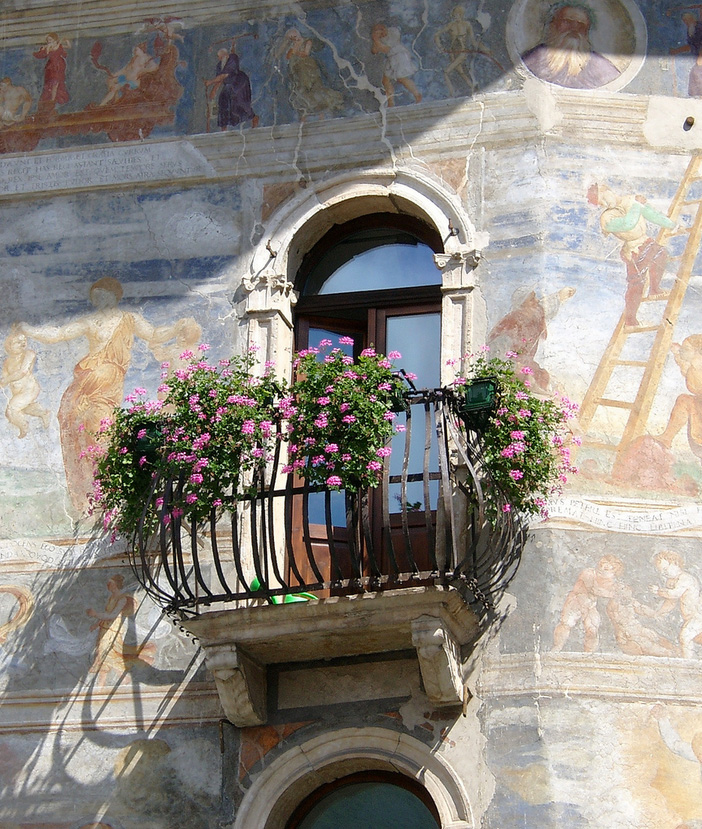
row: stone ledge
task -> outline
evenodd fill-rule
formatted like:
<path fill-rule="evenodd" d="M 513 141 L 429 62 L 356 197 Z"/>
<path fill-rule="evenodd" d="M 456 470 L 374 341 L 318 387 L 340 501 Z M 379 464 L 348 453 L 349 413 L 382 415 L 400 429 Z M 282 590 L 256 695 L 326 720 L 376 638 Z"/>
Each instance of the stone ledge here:
<path fill-rule="evenodd" d="M 524 696 L 536 694 L 551 697 L 586 697 L 632 702 L 673 702 L 677 704 L 702 705 L 702 690 L 700 686 L 700 664 L 698 660 L 617 654 L 553 653 L 536 654 L 532 653 L 505 654 L 498 658 L 492 658 L 484 664 L 476 692 L 482 699 Z"/>
<path fill-rule="evenodd" d="M 435 587 L 418 587 L 345 597 L 332 597 L 304 604 L 250 607 L 205 613 L 183 625 L 198 638 L 205 652 L 207 666 L 213 673 L 226 716 L 238 726 L 262 724 L 266 718 L 267 693 L 265 665 L 326 660 L 335 658 L 416 649 L 428 696 L 434 705 L 456 705 L 463 701 L 464 687 L 460 648 L 476 640 L 480 632 L 477 619 L 455 590 Z"/>

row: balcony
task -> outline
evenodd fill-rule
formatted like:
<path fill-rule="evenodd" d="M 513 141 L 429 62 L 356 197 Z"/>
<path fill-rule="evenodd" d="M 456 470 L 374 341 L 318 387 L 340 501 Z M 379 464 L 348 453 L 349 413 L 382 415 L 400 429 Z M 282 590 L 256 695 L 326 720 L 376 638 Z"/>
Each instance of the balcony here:
<path fill-rule="evenodd" d="M 383 484 L 375 490 L 350 494 L 311 486 L 293 474 L 281 474 L 283 440 L 277 442 L 277 456 L 251 480 L 250 493 L 224 514 L 214 509 L 204 526 L 189 525 L 177 516 L 151 536 L 141 528 L 131 557 L 135 573 L 149 594 L 201 641 L 228 718 L 237 725 L 261 724 L 266 718 L 266 666 L 416 649 L 427 695 L 437 705 L 458 704 L 465 696 L 461 658 L 495 617 L 495 605 L 517 568 L 526 530 L 518 515 L 507 511 L 497 526 L 486 519 L 484 488 L 493 486 L 483 468 L 480 435 L 457 418 L 450 391 L 435 389 L 407 393 L 406 431 L 394 439 L 392 456 L 385 461 Z M 155 483 L 151 498 L 163 498 L 163 512 L 178 495 L 184 481 L 170 480 Z"/>

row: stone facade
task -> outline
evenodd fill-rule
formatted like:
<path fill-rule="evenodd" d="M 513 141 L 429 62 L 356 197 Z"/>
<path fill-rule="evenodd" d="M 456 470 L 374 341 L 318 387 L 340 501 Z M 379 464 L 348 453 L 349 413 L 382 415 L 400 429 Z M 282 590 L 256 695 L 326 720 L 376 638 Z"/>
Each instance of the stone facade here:
<path fill-rule="evenodd" d="M 702 15 L 664 0 L 591 0 L 571 6 L 538 0 L 421 3 L 417 0 L 190 2 L 185 12 L 164 1 L 8 0 L 0 11 L 0 334 L 4 344 L 0 382 L 0 825 L 4 829 L 192 829 L 282 827 L 297 802 L 328 779 L 362 769 L 394 769 L 423 782 L 446 827 L 688 829 L 702 826 L 699 661 L 702 657 L 701 537 L 702 347 L 699 246 L 702 240 Z M 238 728 L 227 722 L 197 642 L 143 595 L 124 556 L 124 542 L 105 539 L 86 510 L 91 464 L 80 456 L 103 417 L 136 385 L 157 392 L 160 363 L 205 340 L 219 358 L 255 345 L 286 375 L 293 351 L 294 277 L 303 255 L 334 222 L 387 209 L 422 217 L 442 234 L 443 358 L 481 346 L 521 351 L 541 391 L 578 401 L 579 474 L 550 506 L 550 518 L 534 522 L 519 571 L 500 607 L 503 619 L 457 660 L 430 641 L 435 632 L 415 623 L 416 639 L 398 651 L 269 668 L 265 723 Z M 447 692 L 454 705 L 434 704 L 447 690 L 430 688 L 432 659 L 445 659 L 462 675 Z M 91 303 L 91 286 L 103 278 L 119 302 L 108 326 Z"/>

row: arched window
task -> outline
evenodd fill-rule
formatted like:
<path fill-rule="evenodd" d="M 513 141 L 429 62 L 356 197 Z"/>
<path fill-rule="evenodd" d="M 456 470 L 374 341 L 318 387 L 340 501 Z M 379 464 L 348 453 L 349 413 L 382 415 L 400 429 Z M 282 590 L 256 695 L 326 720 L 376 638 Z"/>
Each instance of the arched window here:
<path fill-rule="evenodd" d="M 380 772 L 360 772 L 343 777 L 312 792 L 297 808 L 286 825 L 286 829 L 389 829 L 437 829 L 440 825 L 439 816 L 435 805 L 424 789 L 414 781 L 401 774 Z"/>
<path fill-rule="evenodd" d="M 403 366 L 417 374 L 419 386 L 433 387 L 439 384 L 441 276 L 433 261 L 433 254 L 444 250 L 437 231 L 415 218 L 393 214 L 374 214 L 337 225 L 324 236 L 303 259 L 294 285 L 301 295 L 297 305 L 297 347 L 302 348 L 316 345 L 319 340 L 329 337 L 333 341 L 346 334 L 354 337 L 357 351 L 372 344 L 381 352 L 398 351 L 403 354 Z"/>

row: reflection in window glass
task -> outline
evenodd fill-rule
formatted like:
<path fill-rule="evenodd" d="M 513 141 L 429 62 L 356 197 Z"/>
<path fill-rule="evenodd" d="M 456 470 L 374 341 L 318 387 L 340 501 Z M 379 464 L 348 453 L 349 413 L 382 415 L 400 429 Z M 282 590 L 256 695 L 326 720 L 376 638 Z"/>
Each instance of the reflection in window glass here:
<path fill-rule="evenodd" d="M 397 366 L 417 375 L 415 385 L 419 388 L 437 388 L 440 383 L 440 347 L 441 325 L 439 313 L 388 316 L 387 321 L 387 352 L 398 351 L 402 356 L 401 360 L 396 361 Z"/>
<path fill-rule="evenodd" d="M 354 256 L 329 276 L 319 288 L 317 293 L 323 295 L 364 291 L 369 291 L 440 284 L 441 278 L 433 258 L 434 253 L 431 248 L 424 244 L 391 244 L 366 250 Z"/>
<path fill-rule="evenodd" d="M 440 313 L 393 316 L 387 318 L 387 337 L 388 351 L 398 351 L 403 355 L 398 364 L 407 371 L 418 375 L 415 384 L 418 388 L 437 388 L 440 383 Z M 431 420 L 429 426 L 425 426 L 425 410 L 423 405 L 417 404 L 412 407 L 412 422 L 408 475 L 421 475 L 424 467 L 425 440 L 428 428 L 431 440 L 429 463 L 430 472 L 438 472 L 438 459 L 435 429 Z M 390 470 L 391 476 L 400 475 L 402 471 L 405 447 L 406 433 L 400 433 L 393 437 Z M 425 511 L 423 481 L 407 482 L 407 500 L 409 511 Z M 390 511 L 397 512 L 401 511 L 401 484 L 390 484 Z M 429 483 L 429 508 L 435 510 L 438 496 L 438 481 L 434 480 Z M 407 426 L 406 415 L 399 415 L 396 424 Z"/>

